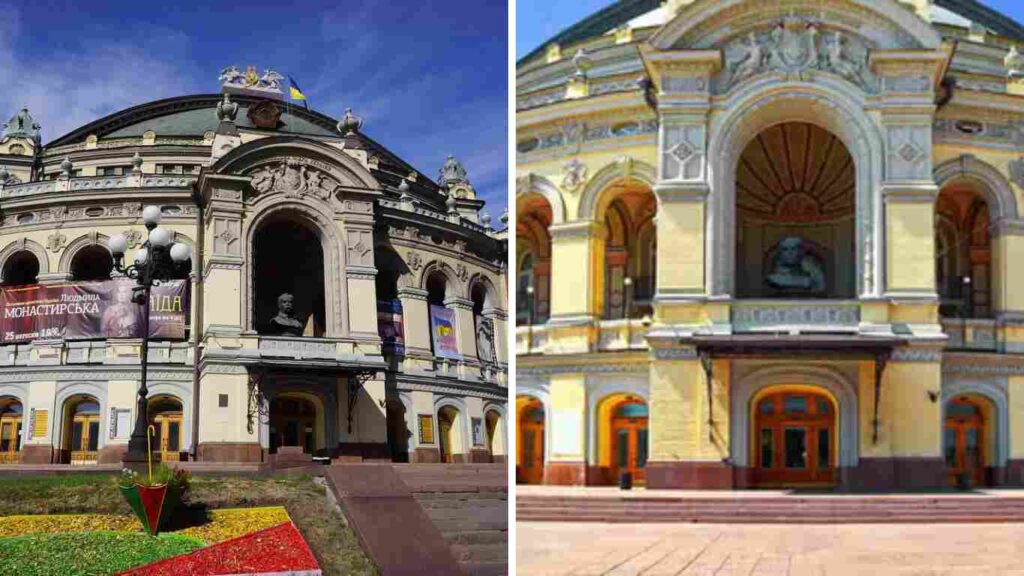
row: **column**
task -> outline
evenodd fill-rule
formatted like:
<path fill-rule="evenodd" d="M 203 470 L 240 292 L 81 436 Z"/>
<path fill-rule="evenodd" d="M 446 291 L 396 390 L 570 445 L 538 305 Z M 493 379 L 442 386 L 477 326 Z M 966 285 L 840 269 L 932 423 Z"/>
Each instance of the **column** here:
<path fill-rule="evenodd" d="M 459 378 L 465 380 L 473 378 L 473 372 L 480 373 L 475 367 L 479 364 L 477 350 L 473 309 L 473 301 L 464 298 L 452 297 L 444 300 L 445 307 L 454 310 L 455 321 L 456 343 L 459 353 L 463 360 L 459 366 Z"/>
<path fill-rule="evenodd" d="M 647 485 L 651 488 L 731 488 L 733 484 L 733 470 L 724 460 L 728 457 L 729 435 L 728 363 L 720 361 L 713 364 L 711 394 L 709 399 L 707 373 L 695 347 L 678 345 L 666 341 L 652 342 L 652 359 L 650 371 L 650 457 L 647 467 Z"/>
<path fill-rule="evenodd" d="M 592 221 L 578 221 L 550 227 L 552 246 L 551 313 L 548 323 L 549 327 L 548 353 L 559 354 L 583 353 L 591 351 L 596 335 L 592 325 L 602 315 L 604 288 L 604 272 L 603 268 L 605 232 L 603 225 Z"/>
<path fill-rule="evenodd" d="M 560 485 L 582 485 L 586 483 L 586 436 L 585 432 L 586 412 L 586 376 L 575 372 L 574 374 L 552 374 L 550 382 L 550 404 L 545 425 L 551 428 L 547 434 L 550 444 L 546 449 L 548 456 L 544 473 L 544 483 Z"/>
<path fill-rule="evenodd" d="M 206 206 L 204 238 L 203 323 L 203 334 L 225 334 L 238 335 L 245 329 L 242 305 L 244 306 L 242 273 L 243 249 L 241 218 L 243 207 L 243 189 L 248 184 L 228 177 L 213 176 L 208 177 L 209 185 L 202 192 Z"/>
<path fill-rule="evenodd" d="M 946 485 L 945 465 L 942 455 L 942 434 L 943 428 L 941 398 L 941 348 L 902 347 L 896 349 L 886 366 L 881 386 L 881 401 L 885 407 L 885 428 L 888 432 L 893 465 L 894 488 L 908 488 L 942 487 Z"/>
<path fill-rule="evenodd" d="M 253 414 L 251 432 L 249 428 L 249 377 L 245 367 L 229 364 L 215 364 L 207 362 L 200 377 L 200 412 L 196 415 L 199 419 L 198 459 L 205 461 L 230 462 L 261 462 L 268 447 L 265 436 L 261 447 L 260 420 L 257 414 Z"/>
<path fill-rule="evenodd" d="M 422 373 L 433 368 L 433 357 L 431 350 L 429 320 L 427 300 L 428 293 L 424 289 L 409 287 L 399 287 L 398 296 L 402 306 L 405 354 L 404 369 L 405 373 Z"/>
<path fill-rule="evenodd" d="M 1009 376 L 1007 384 L 1009 427 L 1009 456 L 1006 473 L 1006 484 L 1012 486 L 1024 486 L 1024 376 Z"/>

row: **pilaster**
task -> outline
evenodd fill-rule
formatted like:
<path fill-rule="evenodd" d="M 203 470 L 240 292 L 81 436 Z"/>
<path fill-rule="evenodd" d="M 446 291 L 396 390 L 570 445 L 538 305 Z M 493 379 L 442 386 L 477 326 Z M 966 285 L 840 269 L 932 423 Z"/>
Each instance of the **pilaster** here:
<path fill-rule="evenodd" d="M 551 376 L 550 387 L 550 408 L 546 425 L 550 427 L 548 438 L 551 444 L 545 448 L 548 454 L 544 475 L 544 484 L 575 485 L 584 485 L 586 477 L 586 436 L 585 432 L 586 410 L 586 376 L 582 374 L 556 374 Z"/>

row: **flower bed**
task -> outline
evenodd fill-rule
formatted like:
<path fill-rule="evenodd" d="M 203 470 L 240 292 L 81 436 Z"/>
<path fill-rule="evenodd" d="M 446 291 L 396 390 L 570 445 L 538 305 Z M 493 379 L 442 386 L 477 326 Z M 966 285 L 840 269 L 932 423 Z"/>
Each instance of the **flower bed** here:
<path fill-rule="evenodd" d="M 0 574 L 15 573 L 24 575 L 77 573 L 106 574 L 138 568 L 138 574 L 166 573 L 178 564 L 202 568 L 202 574 L 231 573 L 215 571 L 216 566 L 247 573 L 258 573 L 267 565 L 278 571 L 302 570 L 314 573 L 319 570 L 315 559 L 283 507 L 213 509 L 193 524 L 152 537 L 145 534 L 138 519 L 130 516 L 95 514 L 21 516 L 0 517 Z M 148 564 L 162 560 L 161 568 L 145 568 Z M 197 551 L 205 553 L 195 557 L 187 554 Z"/>
<path fill-rule="evenodd" d="M 60 574 L 110 574 L 163 559 L 177 556 L 203 548 L 204 544 L 193 538 L 169 534 L 152 537 L 141 532 L 130 533 L 103 531 L 86 532 L 38 533 L 0 539 L 0 574 L 17 574 L 21 576 L 50 576 Z"/>

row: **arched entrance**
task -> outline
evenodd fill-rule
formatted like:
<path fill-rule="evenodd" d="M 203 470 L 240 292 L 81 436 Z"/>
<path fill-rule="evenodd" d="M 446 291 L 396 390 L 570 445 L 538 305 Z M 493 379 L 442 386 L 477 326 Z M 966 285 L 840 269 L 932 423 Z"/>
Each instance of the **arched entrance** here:
<path fill-rule="evenodd" d="M 993 437 L 989 427 L 994 419 L 993 408 L 990 402 L 978 395 L 960 395 L 949 401 L 945 408 L 945 414 L 943 438 L 943 448 L 948 480 L 954 486 L 966 481 L 973 486 L 980 486 L 986 484 L 985 469 L 991 459 L 987 447 Z"/>
<path fill-rule="evenodd" d="M 654 220 L 657 204 L 654 194 L 647 184 L 633 179 L 622 179 L 616 181 L 603 191 L 598 206 L 598 214 L 602 217 L 606 232 L 604 254 L 604 303 L 603 318 L 608 319 L 634 318 L 653 313 L 651 306 L 655 285 L 656 253 L 656 234 Z"/>
<path fill-rule="evenodd" d="M 648 408 L 643 400 L 634 396 L 629 396 L 613 402 L 610 412 L 610 436 L 611 468 L 613 481 L 619 479 L 623 473 L 630 473 L 634 483 L 644 484 L 646 479 L 645 470 L 648 453 Z"/>
<path fill-rule="evenodd" d="M 270 404 L 269 446 L 271 454 L 277 453 L 279 447 L 301 447 L 303 453 L 313 454 L 319 445 L 317 429 L 317 406 L 307 398 L 286 394 L 275 397 Z"/>
<path fill-rule="evenodd" d="M 460 415 L 459 410 L 451 406 L 444 406 L 439 409 L 437 415 L 440 456 L 440 461 L 446 463 L 455 463 L 457 456 L 465 453 L 463 447 L 462 438 L 459 431 Z"/>
<path fill-rule="evenodd" d="M 753 404 L 755 425 L 753 431 L 752 445 L 754 453 L 754 483 L 763 486 L 834 484 L 837 480 L 836 469 L 838 441 L 835 402 L 824 392 L 808 388 L 772 389 L 756 397 Z"/>
<path fill-rule="evenodd" d="M 95 397 L 85 395 L 71 397 L 65 402 L 63 436 L 63 449 L 67 454 L 68 461 L 73 465 L 94 464 L 98 462 L 98 456 L 100 432 L 100 406 Z"/>
<path fill-rule="evenodd" d="M 543 479 L 545 443 L 545 410 L 541 401 L 531 397 L 519 397 L 517 401 L 518 425 L 519 438 L 517 445 L 518 454 L 517 463 L 517 482 L 529 484 L 540 484 Z"/>
<path fill-rule="evenodd" d="M 150 424 L 155 427 L 150 446 L 154 458 L 164 462 L 181 460 L 181 452 L 184 441 L 183 411 L 181 402 L 176 398 L 169 396 L 157 396 L 149 399 L 148 416 Z"/>
<path fill-rule="evenodd" d="M 0 463 L 16 463 L 20 461 L 21 437 L 23 422 L 23 406 L 17 399 L 8 397 L 0 399 Z"/>
<path fill-rule="evenodd" d="M 388 441 L 393 462 L 409 462 L 409 447 L 412 436 L 407 423 L 407 410 L 405 405 L 400 399 L 388 399 L 386 403 L 386 409 L 388 437 Z"/>

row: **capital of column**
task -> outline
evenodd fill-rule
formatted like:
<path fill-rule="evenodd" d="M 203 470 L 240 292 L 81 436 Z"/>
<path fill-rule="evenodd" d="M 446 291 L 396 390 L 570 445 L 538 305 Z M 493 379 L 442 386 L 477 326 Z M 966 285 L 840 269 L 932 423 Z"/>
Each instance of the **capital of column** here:
<path fill-rule="evenodd" d="M 428 290 L 410 287 L 403 287 L 398 289 L 398 295 L 400 299 L 405 299 L 426 301 L 428 296 Z"/>
<path fill-rule="evenodd" d="M 660 203 L 683 202 L 705 202 L 710 194 L 710 186 L 705 182 L 685 182 L 661 181 L 655 184 L 653 190 Z"/>
<path fill-rule="evenodd" d="M 590 220 L 580 220 L 561 224 L 553 225 L 548 228 L 552 241 L 555 242 L 579 239 L 604 239 L 606 234 L 605 226 L 601 222 Z"/>

